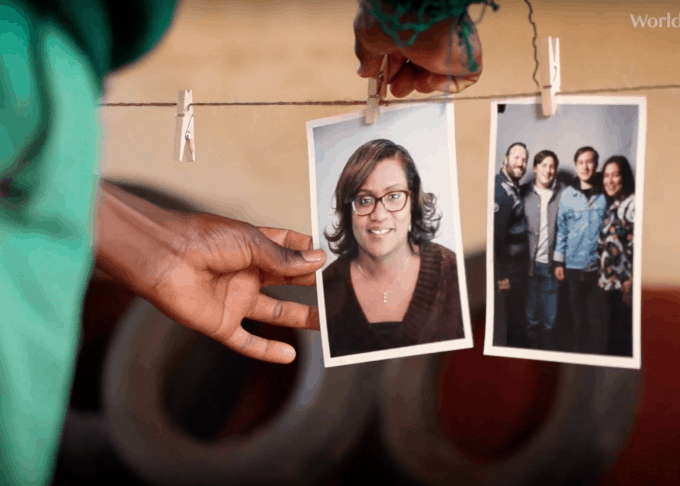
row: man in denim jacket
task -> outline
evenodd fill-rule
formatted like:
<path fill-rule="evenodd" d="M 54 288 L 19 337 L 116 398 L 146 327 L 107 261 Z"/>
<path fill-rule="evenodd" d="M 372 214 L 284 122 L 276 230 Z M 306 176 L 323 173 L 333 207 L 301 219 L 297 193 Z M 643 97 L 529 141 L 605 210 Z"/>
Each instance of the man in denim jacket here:
<path fill-rule="evenodd" d="M 575 183 L 564 191 L 561 198 L 557 220 L 557 231 L 555 251 L 553 257 L 556 266 L 554 274 L 557 279 L 567 284 L 572 316 L 575 351 L 583 353 L 605 354 L 607 349 L 607 309 L 604 291 L 597 285 L 599 265 L 597 250 L 597 243 L 600 229 L 607 204 L 596 175 L 599 158 L 597 151 L 590 146 L 578 148 L 574 157 L 577 176 Z"/>

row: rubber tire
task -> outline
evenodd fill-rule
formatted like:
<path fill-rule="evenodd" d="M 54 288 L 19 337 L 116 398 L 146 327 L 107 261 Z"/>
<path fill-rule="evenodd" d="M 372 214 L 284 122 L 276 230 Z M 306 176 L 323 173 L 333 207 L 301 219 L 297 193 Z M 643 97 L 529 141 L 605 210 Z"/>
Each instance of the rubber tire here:
<path fill-rule="evenodd" d="M 161 392 L 165 371 L 176 355 L 189 346 L 197 334 L 180 326 L 145 301 L 137 299 L 123 318 L 108 354 L 104 374 L 104 406 L 114 448 L 125 463 L 145 480 L 157 485 L 290 484 L 314 484 L 329 473 L 356 444 L 375 410 L 374 395 L 379 366 L 373 363 L 365 365 L 324 369 L 319 333 L 297 330 L 299 343 L 298 356 L 304 371 L 297 376 L 294 392 L 273 420 L 260 426 L 252 433 L 240 439 L 226 439 L 209 443 L 201 443 L 189 437 L 172 424 L 162 402 Z M 268 293 L 273 296 L 308 303 L 314 299 L 313 288 L 279 287 Z"/>
<path fill-rule="evenodd" d="M 439 421 L 438 391 L 442 367 L 448 355 L 437 354 L 398 359 L 385 363 L 381 372 L 379 396 L 377 400 L 381 443 L 397 466 L 419 484 L 438 485 L 470 485 L 489 484 L 506 486 L 595 484 L 616 462 L 632 430 L 639 405 L 642 375 L 639 370 L 607 368 L 560 363 L 557 387 L 551 409 L 542 427 L 517 454 L 505 460 L 490 464 L 474 464 L 454 447 L 446 437 Z M 484 311 L 484 295 L 485 257 L 482 252 L 465 259 L 469 294 L 473 323 Z"/>

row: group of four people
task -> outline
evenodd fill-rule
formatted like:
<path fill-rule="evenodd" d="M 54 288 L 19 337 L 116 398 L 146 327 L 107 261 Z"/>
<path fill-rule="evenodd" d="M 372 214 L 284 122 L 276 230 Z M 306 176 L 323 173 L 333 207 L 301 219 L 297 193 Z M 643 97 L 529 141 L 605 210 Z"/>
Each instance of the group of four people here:
<path fill-rule="evenodd" d="M 635 182 L 633 172 L 627 159 L 620 155 L 611 156 L 598 173 L 599 154 L 592 146 L 578 148 L 574 156 L 576 178 L 568 186 L 557 179 L 559 163 L 557 155 L 548 149 L 535 154 L 533 161 L 534 179 L 523 185 L 519 185 L 526 171 L 529 153 L 525 143 L 515 142 L 507 149 L 502 167 L 495 180 L 494 243 L 496 298 L 496 329 L 494 341 L 497 345 L 609 355 L 632 356 L 632 285 Z M 571 328 L 559 334 L 568 342 L 556 342 L 556 322 L 570 322 Z M 571 319 L 560 319 L 568 313 Z"/>

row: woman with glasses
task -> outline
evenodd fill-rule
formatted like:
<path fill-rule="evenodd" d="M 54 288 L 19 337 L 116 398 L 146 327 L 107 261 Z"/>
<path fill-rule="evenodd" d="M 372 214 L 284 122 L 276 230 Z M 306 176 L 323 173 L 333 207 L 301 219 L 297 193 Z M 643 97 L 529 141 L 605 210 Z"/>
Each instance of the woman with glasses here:
<path fill-rule="evenodd" d="M 453 252 L 431 241 L 438 229 L 441 216 L 437 216 L 435 196 L 421 189 L 421 181 L 412 158 L 404 148 L 388 140 L 379 139 L 368 142 L 355 151 L 343 169 L 335 190 L 335 208 L 337 219 L 334 231 L 325 233 L 332 252 L 340 257 L 323 272 L 324 295 L 331 357 L 462 338 L 463 334 L 456 257 Z"/>

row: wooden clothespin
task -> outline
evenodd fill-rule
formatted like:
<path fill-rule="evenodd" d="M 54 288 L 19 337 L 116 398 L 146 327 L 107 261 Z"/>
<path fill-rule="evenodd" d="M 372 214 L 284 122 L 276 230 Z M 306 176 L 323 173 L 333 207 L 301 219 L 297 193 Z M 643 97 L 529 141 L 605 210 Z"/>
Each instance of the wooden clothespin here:
<path fill-rule="evenodd" d="M 540 39 L 538 52 L 539 56 L 539 69 L 540 67 L 539 82 L 541 87 L 542 99 L 542 111 L 544 117 L 550 117 L 556 112 L 557 106 L 557 100 L 556 96 L 561 90 L 561 76 L 560 61 L 559 38 L 548 37 Z"/>
<path fill-rule="evenodd" d="M 194 133 L 193 96 L 191 90 L 180 90 L 178 94 L 175 137 L 174 160 L 183 161 L 187 147 L 190 152 L 189 156 L 191 161 L 195 161 L 195 140 Z"/>
<path fill-rule="evenodd" d="M 365 123 L 370 125 L 375 123 L 380 113 L 380 100 L 386 98 L 388 81 L 387 79 L 388 71 L 388 54 L 384 55 L 378 79 L 370 78 L 368 82 L 368 92 L 367 107 L 364 114 L 365 118 Z"/>

